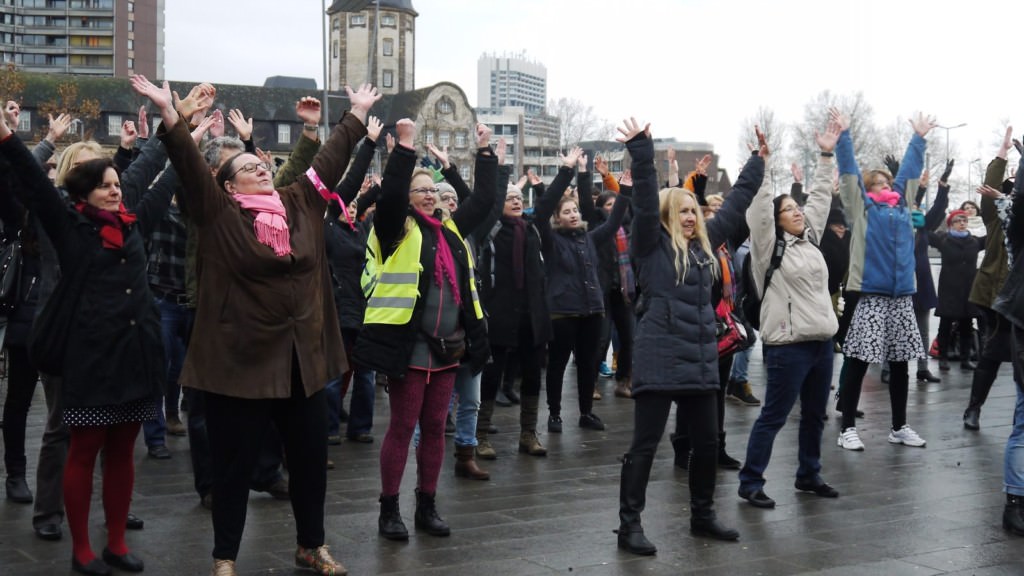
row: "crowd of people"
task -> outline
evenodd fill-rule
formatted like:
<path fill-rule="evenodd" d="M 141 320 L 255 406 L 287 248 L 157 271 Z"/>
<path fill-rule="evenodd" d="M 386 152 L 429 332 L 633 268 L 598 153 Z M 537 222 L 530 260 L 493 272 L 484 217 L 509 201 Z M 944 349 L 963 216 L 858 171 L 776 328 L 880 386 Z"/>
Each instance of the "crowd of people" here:
<path fill-rule="evenodd" d="M 200 83 L 183 97 L 136 75 L 131 87 L 145 102 L 136 122 L 124 122 L 118 152 L 109 156 L 95 141 L 56 147 L 73 118 L 50 116 L 49 133 L 30 151 L 14 132 L 21 105 L 8 99 L 0 123 L 0 211 L 5 243 L 20 243 L 19 275 L 3 304 L 9 385 L 2 418 L 7 500 L 34 504 L 33 527 L 39 539 L 61 540 L 66 518 L 74 571 L 89 575 L 143 571 L 145 562 L 128 547 L 124 532 L 144 523 L 130 512 L 134 446 L 141 430 L 151 459 L 170 459 L 165 435 L 187 435 L 197 497 L 213 513 L 213 576 L 232 576 L 241 546 L 250 488 L 290 501 L 295 519 L 296 565 L 327 576 L 347 573 L 325 545 L 324 514 L 329 443 L 374 443 L 375 385 L 385 386 L 389 418 L 380 446 L 379 535 L 387 540 L 408 540 L 399 500 L 410 444 L 416 452 L 415 529 L 440 538 L 451 534 L 436 497 L 449 434 L 454 436 L 454 475 L 477 481 L 492 477 L 481 465 L 502 452 L 490 439 L 495 406 L 519 405 L 518 453 L 545 457 L 540 431 L 558 435 L 572 421 L 585 432 L 607 429 L 594 409 L 602 398 L 600 377 L 614 377 L 614 396 L 633 400 L 633 439 L 622 459 L 617 544 L 628 553 L 656 554 L 640 522 L 655 454 L 674 406 L 673 464 L 688 471 L 692 534 L 732 542 L 741 533 L 721 523 L 713 510 L 718 469 L 738 470 L 738 496 L 759 509 L 776 506 L 764 489 L 774 440 L 800 401 L 795 489 L 829 499 L 840 495 L 822 476 L 821 451 L 831 389 L 838 389 L 839 449 L 865 451 L 856 427 L 862 384 L 870 364 L 882 364 L 891 404 L 890 444 L 923 448 L 927 441 L 908 424 L 909 362 L 916 361 L 918 382 L 940 381 L 928 368 L 929 316 L 939 316 L 937 352 L 941 374 L 955 357 L 974 378 L 962 425 L 974 431 L 1001 362 L 1014 362 L 1017 401 L 1006 452 L 1004 528 L 1024 536 L 1024 255 L 1024 202 L 1014 203 L 1024 162 L 1007 178 L 1012 132 L 1009 127 L 978 191 L 983 199 L 947 212 L 953 163 L 948 162 L 929 207 L 924 152 L 934 118 L 918 114 L 905 153 L 860 168 L 847 114 L 834 108 L 814 139 L 820 153 L 806 191 L 797 165 L 791 193 L 776 196 L 764 178 L 769 146 L 761 129 L 735 185 L 721 194 L 708 193 L 709 155 L 684 175 L 670 152 L 667 182 L 659 182 L 650 127 L 628 118 L 619 130 L 631 164 L 621 175 L 577 147 L 567 151 L 548 186 L 531 170 L 513 182 L 504 140 L 478 124 L 472 188 L 442 148 L 420 150 L 416 123 L 404 118 L 387 130 L 370 112 L 381 94 L 369 85 L 346 89 L 351 107 L 320 143 L 320 102 L 307 96 L 295 104 L 303 134 L 281 167 L 253 144 L 251 119 L 217 104 L 215 86 Z M 27 483 L 26 417 L 40 379 L 48 406 L 34 493 Z M 760 408 L 741 461 L 727 454 L 724 412 L 728 400 Z M 95 461 L 100 454 L 107 543 L 98 556 L 88 538 Z M 762 344 L 764 371 L 763 406 L 749 385 L 747 367 L 754 342 Z M 573 360 L 578 404 L 563 415 L 563 380 Z M 930 270 L 929 246 L 942 255 L 937 289 Z M 160 114 L 160 127 L 150 136 L 147 107 Z M 542 382 L 547 406 L 546 428 L 540 430 Z M 381 175 L 369 170 L 378 153 L 386 157 Z M 833 383 L 835 354 L 842 353 L 840 377 Z"/>

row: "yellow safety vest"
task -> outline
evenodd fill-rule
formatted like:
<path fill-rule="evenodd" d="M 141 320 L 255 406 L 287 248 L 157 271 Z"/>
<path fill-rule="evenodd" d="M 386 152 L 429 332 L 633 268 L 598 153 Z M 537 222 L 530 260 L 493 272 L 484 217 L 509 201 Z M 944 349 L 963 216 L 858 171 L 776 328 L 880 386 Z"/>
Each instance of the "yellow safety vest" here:
<path fill-rule="evenodd" d="M 410 216 L 406 222 L 404 235 L 396 250 L 384 262 L 378 238 L 373 228 L 369 235 L 361 281 L 363 293 L 368 300 L 363 324 L 405 325 L 411 321 L 417 298 L 421 295 L 418 290 L 419 278 L 423 268 L 420 259 L 422 240 L 422 233 L 414 218 Z M 483 313 L 477 292 L 472 259 L 469 249 L 454 222 L 449 219 L 442 224 L 455 233 L 466 249 L 470 288 L 476 319 L 483 319 Z"/>

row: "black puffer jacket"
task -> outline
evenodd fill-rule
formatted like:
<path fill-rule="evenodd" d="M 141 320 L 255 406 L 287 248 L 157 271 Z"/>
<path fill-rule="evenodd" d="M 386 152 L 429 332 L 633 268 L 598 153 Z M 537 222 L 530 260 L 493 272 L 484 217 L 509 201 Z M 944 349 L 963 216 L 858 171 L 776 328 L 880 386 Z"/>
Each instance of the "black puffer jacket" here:
<path fill-rule="evenodd" d="M 653 142 L 642 133 L 627 143 L 632 162 L 634 216 L 631 251 L 638 270 L 638 281 L 645 301 L 634 338 L 633 393 L 702 394 L 719 390 L 718 357 L 714 310 L 712 301 L 714 255 L 707 254 L 694 243 L 690 248 L 688 272 L 681 283 L 677 283 L 671 239 L 660 223 L 657 176 L 655 171 Z M 707 221 L 707 231 L 711 246 L 718 246 L 745 228 L 745 212 L 763 179 L 765 161 L 757 156 L 751 156 L 715 219 Z"/>

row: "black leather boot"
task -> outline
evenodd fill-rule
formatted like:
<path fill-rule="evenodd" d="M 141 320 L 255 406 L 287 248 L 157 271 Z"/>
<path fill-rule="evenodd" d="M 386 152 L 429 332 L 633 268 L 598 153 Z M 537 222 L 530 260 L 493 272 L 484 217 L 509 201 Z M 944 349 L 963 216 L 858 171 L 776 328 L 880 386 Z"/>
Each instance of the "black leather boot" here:
<path fill-rule="evenodd" d="M 674 466 L 684 470 L 689 470 L 690 454 L 690 445 L 688 437 L 675 434 L 671 434 L 670 438 L 674 451 Z"/>
<path fill-rule="evenodd" d="M 703 498 L 692 498 L 691 503 L 692 512 L 691 519 L 691 533 L 697 536 L 709 537 L 715 539 L 727 541 L 736 541 L 739 537 L 738 531 L 724 526 L 717 521 L 717 517 L 712 507 L 712 500 Z"/>
<path fill-rule="evenodd" d="M 416 496 L 417 501 L 415 515 L 415 524 L 416 528 L 425 530 L 429 535 L 445 537 L 450 536 L 450 529 L 446 522 L 439 516 L 436 510 L 435 499 L 435 494 L 422 492 L 417 489 Z"/>
<path fill-rule="evenodd" d="M 1003 515 L 1003 525 L 1004 529 L 1018 536 L 1024 536 L 1024 496 L 1020 496 L 1007 494 L 1007 499 Z"/>
<path fill-rule="evenodd" d="M 973 430 L 980 430 L 980 408 L 969 406 L 963 416 L 963 424 L 966 429 Z"/>
<path fill-rule="evenodd" d="M 399 511 L 399 494 L 388 496 L 381 495 L 379 499 L 381 506 L 379 521 L 379 534 L 385 538 L 391 540 L 404 541 L 408 539 L 408 532 Z"/>
<path fill-rule="evenodd" d="M 726 432 L 719 432 L 718 457 L 718 467 L 724 469 L 738 470 L 742 467 L 741 462 L 731 457 L 726 452 L 725 447 L 726 445 L 725 440 Z"/>
<path fill-rule="evenodd" d="M 640 516 L 645 506 L 645 495 L 653 459 L 653 455 L 639 455 L 627 453 L 623 456 L 620 483 L 620 525 L 617 531 L 617 542 L 619 548 L 638 555 L 655 555 L 656 547 L 645 537 Z"/>

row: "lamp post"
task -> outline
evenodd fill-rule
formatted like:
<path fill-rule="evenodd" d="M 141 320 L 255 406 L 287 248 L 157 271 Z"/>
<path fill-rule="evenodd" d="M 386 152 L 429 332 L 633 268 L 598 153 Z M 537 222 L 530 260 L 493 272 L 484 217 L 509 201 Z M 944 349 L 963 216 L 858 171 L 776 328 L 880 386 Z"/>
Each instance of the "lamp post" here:
<path fill-rule="evenodd" d="M 935 127 L 946 130 L 946 160 L 948 163 L 950 150 L 949 143 L 949 132 L 954 129 L 964 127 L 968 124 L 964 123 L 959 124 L 954 126 L 944 126 L 938 125 Z"/>
<path fill-rule="evenodd" d="M 329 62 L 328 41 L 328 32 L 331 21 L 327 18 L 326 7 L 326 0 L 322 0 L 322 10 L 321 15 L 322 23 L 323 65 L 323 89 L 322 112 L 322 117 L 324 133 L 330 135 L 329 106 L 329 98 L 328 94 L 329 84 Z"/>
<path fill-rule="evenodd" d="M 978 166 L 980 181 L 984 182 L 984 176 L 982 176 L 981 159 L 977 158 L 969 162 L 968 186 L 967 193 L 968 200 L 974 201 L 974 190 L 972 182 L 973 169 L 976 164 Z"/>

